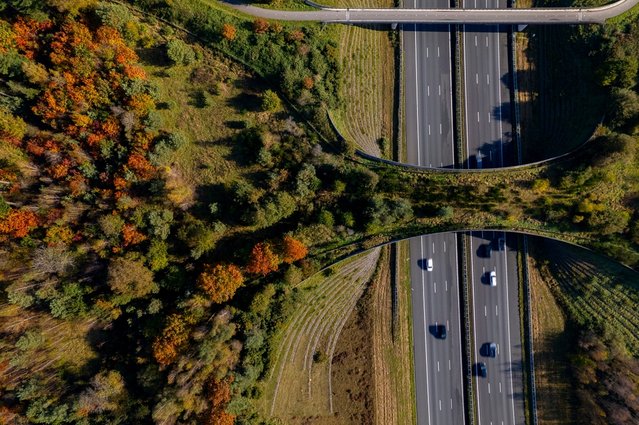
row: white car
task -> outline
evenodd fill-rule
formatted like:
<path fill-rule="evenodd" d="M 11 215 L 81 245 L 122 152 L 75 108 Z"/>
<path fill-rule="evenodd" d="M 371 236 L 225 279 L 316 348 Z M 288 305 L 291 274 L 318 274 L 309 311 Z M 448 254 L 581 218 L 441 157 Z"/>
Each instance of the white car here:
<path fill-rule="evenodd" d="M 432 258 L 428 258 L 427 261 L 427 271 L 432 271 L 433 269 L 433 262 Z"/>
<path fill-rule="evenodd" d="M 489 277 L 490 281 L 490 286 L 494 286 L 493 287 L 497 285 L 496 273 L 493 269 L 493 271 L 491 271 Z"/>

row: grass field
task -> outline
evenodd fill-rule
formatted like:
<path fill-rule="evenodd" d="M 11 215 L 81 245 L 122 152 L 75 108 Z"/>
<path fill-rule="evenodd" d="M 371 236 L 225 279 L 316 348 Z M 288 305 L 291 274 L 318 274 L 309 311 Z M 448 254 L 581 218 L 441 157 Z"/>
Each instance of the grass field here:
<path fill-rule="evenodd" d="M 333 396 L 333 365 L 340 360 L 334 358 L 340 335 L 375 270 L 380 254 L 380 248 L 370 251 L 333 267 L 331 273 L 319 273 L 301 283 L 299 287 L 302 291 L 302 301 L 279 337 L 279 343 L 275 353 L 274 367 L 268 375 L 261 407 L 264 415 L 279 418 L 289 424 L 306 423 L 339 424 L 344 422 L 343 412 L 338 411 L 338 404 Z"/>
<path fill-rule="evenodd" d="M 573 409 L 576 405 L 570 370 L 570 356 L 576 352 L 577 329 L 593 329 L 596 333 L 605 335 L 623 343 L 631 355 L 637 357 L 639 352 L 639 275 L 635 272 L 588 250 L 553 241 L 534 238 L 531 251 L 535 264 L 531 265 L 533 306 L 533 325 L 536 368 L 536 377 L 540 424 L 562 425 L 579 423 L 579 412 Z"/>
<path fill-rule="evenodd" d="M 549 263 L 549 269 L 557 284 L 553 286 L 554 294 L 567 310 L 568 315 L 580 325 L 614 332 L 622 339 L 633 356 L 639 355 L 639 290 L 639 275 L 635 272 L 589 251 L 548 241 L 548 252 L 553 252 L 553 258 L 560 259 Z"/>
<path fill-rule="evenodd" d="M 363 26 L 349 25 L 340 27 L 339 49 L 343 75 L 342 94 L 343 106 L 340 110 L 332 111 L 333 118 L 343 135 L 353 141 L 359 149 L 372 155 L 390 158 L 392 154 L 390 143 L 393 135 L 394 81 L 394 48 L 389 36 L 389 26 Z M 348 7 L 393 7 L 393 0 L 338 0 L 330 2 L 333 6 Z M 378 141 L 382 137 L 390 142 L 381 148 Z"/>
<path fill-rule="evenodd" d="M 266 121 L 270 118 L 270 114 L 258 112 L 255 103 L 259 103 L 258 95 L 262 90 L 260 81 L 252 78 L 238 66 L 231 62 L 213 56 L 204 49 L 202 60 L 194 65 L 169 67 L 165 64 L 145 63 L 145 69 L 151 79 L 159 88 L 159 103 L 164 106 L 159 111 L 163 121 L 163 128 L 170 129 L 179 128 L 187 136 L 191 143 L 181 149 L 173 156 L 167 159 L 167 165 L 189 185 L 215 184 L 236 179 L 239 173 L 228 139 L 238 132 L 238 128 Z M 196 69 L 209 74 L 211 79 L 217 82 L 217 93 L 212 93 L 193 83 L 191 76 Z M 161 55 L 161 51 L 154 54 Z"/>

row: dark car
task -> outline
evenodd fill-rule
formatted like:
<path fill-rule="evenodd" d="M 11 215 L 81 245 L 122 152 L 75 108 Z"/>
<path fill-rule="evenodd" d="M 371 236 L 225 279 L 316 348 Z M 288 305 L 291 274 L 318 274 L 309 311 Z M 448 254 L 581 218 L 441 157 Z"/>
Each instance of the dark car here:
<path fill-rule="evenodd" d="M 485 363 L 481 362 L 482 363 L 476 363 L 475 366 L 475 375 L 478 376 L 485 378 L 487 375 L 487 368 Z"/>
<path fill-rule="evenodd" d="M 480 353 L 482 356 L 489 357 L 496 357 L 496 345 L 494 342 L 485 343 L 483 343 L 480 349 Z"/>
<path fill-rule="evenodd" d="M 447 335 L 447 330 L 445 325 L 436 323 L 434 327 L 434 336 L 439 339 L 446 339 Z"/>

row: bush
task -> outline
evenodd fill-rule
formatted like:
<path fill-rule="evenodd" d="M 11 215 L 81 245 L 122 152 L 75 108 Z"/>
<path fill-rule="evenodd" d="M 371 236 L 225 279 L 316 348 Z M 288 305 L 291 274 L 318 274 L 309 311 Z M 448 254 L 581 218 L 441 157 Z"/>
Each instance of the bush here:
<path fill-rule="evenodd" d="M 454 214 L 454 210 L 452 206 L 444 206 L 439 209 L 437 213 L 438 216 L 443 218 L 448 219 L 452 218 Z"/>
<path fill-rule="evenodd" d="M 183 41 L 179 39 L 172 39 L 167 43 L 166 48 L 166 52 L 169 59 L 173 64 L 178 65 L 187 65 L 195 61 L 195 54 L 192 48 L 187 44 Z"/>
<path fill-rule="evenodd" d="M 281 101 L 278 95 L 273 90 L 267 89 L 262 95 L 262 102 L 261 106 L 263 111 L 267 111 L 272 112 L 279 110 L 281 107 Z"/>

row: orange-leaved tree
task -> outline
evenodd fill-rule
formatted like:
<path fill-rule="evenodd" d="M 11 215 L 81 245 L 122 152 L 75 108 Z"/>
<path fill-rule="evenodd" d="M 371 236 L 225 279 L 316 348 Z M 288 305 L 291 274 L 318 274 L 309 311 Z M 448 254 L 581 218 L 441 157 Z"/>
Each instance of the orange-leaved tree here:
<path fill-rule="evenodd" d="M 244 278 L 239 268 L 232 264 L 218 264 L 214 266 L 206 265 L 204 270 L 199 276 L 197 280 L 198 286 L 207 293 L 213 302 L 218 303 L 222 303 L 232 298 L 236 291 L 244 283 Z"/>
<path fill-rule="evenodd" d="M 282 262 L 290 264 L 301 259 L 305 258 L 308 253 L 308 249 L 301 241 L 297 240 L 292 237 L 287 235 L 283 239 L 281 246 L 281 258 Z"/>
<path fill-rule="evenodd" d="M 235 415 L 230 414 L 225 411 L 226 406 L 231 399 L 231 388 L 230 386 L 233 381 L 233 377 L 231 376 L 221 380 L 215 380 L 210 383 L 208 389 L 211 399 L 211 412 L 207 424 L 212 425 L 233 425 L 235 422 Z"/>
<path fill-rule="evenodd" d="M 259 242 L 252 249 L 249 261 L 245 269 L 248 273 L 266 275 L 273 271 L 277 271 L 280 261 L 277 255 L 273 253 L 270 244 L 263 242 Z"/>
<path fill-rule="evenodd" d="M 156 338 L 153 344 L 153 356 L 160 365 L 166 366 L 172 363 L 176 360 L 180 350 L 184 347 L 189 337 L 189 323 L 181 314 L 173 314 L 168 317 L 166 326 L 164 328 L 161 335 Z"/>
<path fill-rule="evenodd" d="M 225 39 L 229 41 L 233 41 L 236 37 L 236 30 L 235 26 L 231 25 L 232 24 L 225 23 L 222 28 L 222 37 Z"/>
<path fill-rule="evenodd" d="M 31 211 L 22 209 L 24 210 L 11 210 L 4 218 L 0 219 L 0 234 L 10 235 L 10 237 L 21 238 L 27 236 L 31 230 L 38 226 L 38 220 L 36 214 Z"/>

